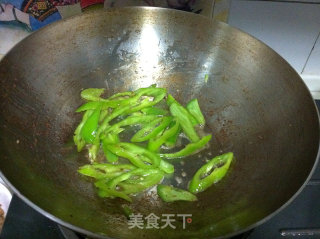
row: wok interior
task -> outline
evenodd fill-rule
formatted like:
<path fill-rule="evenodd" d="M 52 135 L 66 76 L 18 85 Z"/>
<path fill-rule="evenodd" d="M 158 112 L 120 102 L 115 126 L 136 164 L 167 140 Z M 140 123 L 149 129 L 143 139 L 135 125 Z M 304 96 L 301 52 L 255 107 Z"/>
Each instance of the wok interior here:
<path fill-rule="evenodd" d="M 296 193 L 308 176 L 314 164 L 318 148 L 319 131 L 317 114 L 311 96 L 299 77 L 285 61 L 267 47 L 251 37 L 222 23 L 213 23 L 202 17 L 177 11 L 151 8 L 129 8 L 121 10 L 99 11 L 62 21 L 33 34 L 15 47 L 0 63 L 1 98 L 0 133 L 1 171 L 14 187 L 33 203 L 61 220 L 99 235 L 120 238 L 153 238 L 210 237 L 226 235 L 243 229 L 262 219 L 280 207 Z M 122 91 L 132 90 L 153 84 L 165 88 L 183 103 L 197 97 L 206 118 L 209 130 L 213 135 L 210 148 L 199 157 L 187 158 L 183 166 L 177 160 L 175 175 L 181 177 L 181 170 L 186 171 L 187 177 L 179 187 L 186 188 L 188 181 L 209 155 L 217 155 L 223 152 L 233 151 L 236 158 L 226 178 L 198 196 L 199 200 L 194 203 L 189 202 L 163 203 L 152 194 L 145 195 L 132 204 L 134 213 L 148 214 L 152 212 L 160 217 L 162 213 L 191 214 L 193 221 L 183 231 L 181 221 L 175 230 L 169 228 L 157 230 L 128 229 L 127 221 L 121 210 L 122 200 L 102 199 L 96 196 L 93 186 L 77 173 L 77 167 L 87 163 L 86 152 L 77 153 L 72 141 L 73 132 L 81 116 L 73 112 L 83 102 L 80 98 L 81 89 L 92 87 L 107 88 L 107 95 Z M 177 185 L 173 177 L 165 180 Z M 205 81 L 206 73 L 210 78 Z"/>

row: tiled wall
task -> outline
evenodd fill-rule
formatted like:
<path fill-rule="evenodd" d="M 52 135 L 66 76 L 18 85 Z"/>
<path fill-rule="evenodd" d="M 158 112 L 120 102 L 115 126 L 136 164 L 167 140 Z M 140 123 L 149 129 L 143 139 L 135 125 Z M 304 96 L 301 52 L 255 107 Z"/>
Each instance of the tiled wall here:
<path fill-rule="evenodd" d="M 266 1 L 232 0 L 230 6 L 228 23 L 233 26 L 245 31 L 264 42 L 276 51 L 289 62 L 305 81 L 315 97 L 319 99 L 320 85 L 320 42 L 319 38 L 320 30 L 320 1 Z"/>

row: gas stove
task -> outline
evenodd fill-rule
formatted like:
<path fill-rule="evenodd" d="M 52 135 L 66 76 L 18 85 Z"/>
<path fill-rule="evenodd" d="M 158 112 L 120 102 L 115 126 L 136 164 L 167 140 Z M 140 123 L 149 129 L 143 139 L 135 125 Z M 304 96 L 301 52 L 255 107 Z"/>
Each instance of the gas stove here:
<path fill-rule="evenodd" d="M 274 239 L 278 238 L 291 239 L 316 239 L 320 238 L 320 164 L 317 168 L 308 184 L 295 200 L 287 207 L 275 216 L 265 223 L 246 233 L 232 238 L 233 239 Z M 0 237 L 2 239 L 13 239 L 11 238 L 21 239 L 25 238 L 30 239 L 81 239 L 86 237 L 61 226 L 42 215 L 33 209 L 16 196 L 13 196 L 6 218 Z M 316 100 L 317 107 L 320 109 L 320 101 Z"/>

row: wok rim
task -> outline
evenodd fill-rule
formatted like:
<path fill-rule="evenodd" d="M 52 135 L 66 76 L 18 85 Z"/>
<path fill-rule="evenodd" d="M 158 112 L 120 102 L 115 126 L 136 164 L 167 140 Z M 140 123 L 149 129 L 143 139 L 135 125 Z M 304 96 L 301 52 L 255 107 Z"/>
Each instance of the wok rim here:
<path fill-rule="evenodd" d="M 132 7 L 112 8 L 107 9 L 103 8 L 90 11 L 57 21 L 46 26 L 29 35 L 12 47 L 4 56 L 0 61 L 0 63 L 17 47 L 34 34 L 40 34 L 41 32 L 54 27 L 58 24 L 76 18 L 82 17 L 86 15 L 95 14 L 98 12 L 103 11 L 108 15 L 108 12 L 121 11 L 121 9 L 149 9 L 161 11 L 174 12 L 178 11 L 182 14 L 205 19 L 211 24 L 217 22 L 220 24 L 246 35 L 268 48 L 268 50 L 276 54 L 277 58 L 282 60 L 284 64 L 288 65 L 291 69 L 295 71 L 297 78 L 302 84 L 313 103 L 313 109 L 316 113 L 318 121 L 317 126 L 317 131 L 320 132 L 320 119 L 320 114 L 312 95 L 306 84 L 296 70 L 278 53 L 266 44 L 250 34 L 228 24 L 223 22 L 213 20 L 205 16 L 180 10 L 157 7 L 141 6 L 130 6 Z M 11 191 L 29 206 L 31 207 L 44 216 L 60 225 L 77 232 L 94 238 L 105 239 L 116 239 L 116 238 L 90 231 L 74 225 L 63 220 L 41 208 L 30 200 L 12 185 L 0 168 L 0 176 Z M 320 133 L 318 133 L 318 145 L 317 154 L 313 166 L 303 184 L 299 188 L 284 204 L 274 211 L 258 221 L 243 229 L 218 237 L 213 237 L 217 239 L 229 238 L 246 232 L 263 224 L 269 220 L 284 209 L 296 199 L 296 198 L 302 191 L 310 180 L 319 163 L 320 151 Z M 10 203 L 9 208 L 10 210 Z"/>

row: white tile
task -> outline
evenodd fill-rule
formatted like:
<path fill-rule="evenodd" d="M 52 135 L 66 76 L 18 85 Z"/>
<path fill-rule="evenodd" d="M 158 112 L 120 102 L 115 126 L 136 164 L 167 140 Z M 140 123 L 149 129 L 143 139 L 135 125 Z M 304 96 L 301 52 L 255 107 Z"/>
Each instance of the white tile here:
<path fill-rule="evenodd" d="M 320 92 L 311 92 L 313 99 L 318 100 L 320 100 Z"/>
<path fill-rule="evenodd" d="M 81 14 L 81 10 L 80 3 L 76 3 L 78 4 L 70 5 L 62 6 L 58 6 L 56 7 L 58 10 L 60 14 L 63 19 L 76 15 Z"/>
<path fill-rule="evenodd" d="M 28 34 L 29 36 L 29 32 L 28 32 L 19 26 L 3 25 L 2 23 L 0 26 L 0 54 L 4 55 L 5 54 L 17 43 L 27 36 Z"/>
<path fill-rule="evenodd" d="M 252 35 L 261 40 L 283 56 L 300 74 L 304 66 L 314 43 L 320 28 L 320 4 L 293 3 L 285 2 L 249 1 L 232 0 L 229 15 L 229 24 L 238 28 Z"/>
<path fill-rule="evenodd" d="M 301 77 L 308 87 L 310 91 L 315 92 L 319 92 L 320 94 L 320 75 L 312 75 L 302 74 L 300 75 Z"/>
<path fill-rule="evenodd" d="M 320 37 L 319 37 L 312 51 L 308 61 L 307 62 L 306 66 L 303 72 L 303 74 L 311 75 L 315 75 L 320 76 Z M 318 80 L 320 81 L 320 77 Z M 320 29 L 319 30 L 320 32 Z"/>

